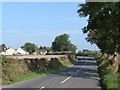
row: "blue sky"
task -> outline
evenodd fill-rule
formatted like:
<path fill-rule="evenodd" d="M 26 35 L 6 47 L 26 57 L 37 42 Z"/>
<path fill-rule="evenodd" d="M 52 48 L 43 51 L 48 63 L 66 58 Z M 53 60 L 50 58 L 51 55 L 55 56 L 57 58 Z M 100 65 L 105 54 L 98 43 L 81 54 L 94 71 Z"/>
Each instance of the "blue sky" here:
<path fill-rule="evenodd" d="M 38 46 L 51 46 L 51 44 L 54 40 L 56 36 L 60 35 L 65 33 L 70 35 L 70 38 L 71 42 L 77 46 L 78 50 L 87 49 L 94 50 L 96 49 L 95 45 L 92 45 L 85 40 L 86 35 L 82 33 L 82 28 L 87 25 L 87 18 L 81 18 L 79 17 L 77 12 L 79 3 L 75 2 L 57 3 L 50 2 L 46 3 L 41 2 L 37 3 L 32 3 L 26 2 L 22 3 L 18 2 L 20 3 L 2 3 L 2 41 L 9 47 L 15 48 L 19 48 L 21 46 L 26 42 L 29 42 L 34 43 Z"/>

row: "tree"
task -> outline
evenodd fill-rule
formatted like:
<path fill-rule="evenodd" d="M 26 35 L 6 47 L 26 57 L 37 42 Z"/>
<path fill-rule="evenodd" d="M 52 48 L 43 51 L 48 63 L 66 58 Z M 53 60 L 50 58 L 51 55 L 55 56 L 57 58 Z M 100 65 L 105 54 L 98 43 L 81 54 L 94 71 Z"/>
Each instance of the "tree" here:
<path fill-rule="evenodd" d="M 39 50 L 42 50 L 51 51 L 50 48 L 51 47 L 41 46 L 40 45 Z"/>
<path fill-rule="evenodd" d="M 0 52 L 5 51 L 7 48 L 5 44 L 1 44 L 0 47 Z"/>
<path fill-rule="evenodd" d="M 83 28 L 83 33 L 87 33 L 87 37 L 86 40 L 92 44 L 96 44 L 101 50 L 102 52 L 107 54 L 109 57 L 109 55 L 113 55 L 116 53 L 114 52 L 120 53 L 120 32 L 119 34 L 120 30 L 120 2 L 100 2 L 102 3 L 94 2 L 88 2 L 84 4 L 80 4 L 80 10 L 79 8 L 78 12 L 81 17 L 87 17 L 88 15 L 88 24 L 87 26 Z"/>
<path fill-rule="evenodd" d="M 64 34 L 57 36 L 54 41 L 53 43 L 52 41 L 52 46 L 51 46 L 54 52 L 55 51 L 71 51 L 75 52 L 76 48 L 77 49 L 75 45 L 73 45 L 69 39 L 69 35 L 67 34 Z"/>
<path fill-rule="evenodd" d="M 38 49 L 38 48 L 35 44 L 27 42 L 27 43 L 24 44 L 21 48 L 22 48 L 27 51 L 31 54 L 33 54 L 34 51 L 35 53 Z"/>

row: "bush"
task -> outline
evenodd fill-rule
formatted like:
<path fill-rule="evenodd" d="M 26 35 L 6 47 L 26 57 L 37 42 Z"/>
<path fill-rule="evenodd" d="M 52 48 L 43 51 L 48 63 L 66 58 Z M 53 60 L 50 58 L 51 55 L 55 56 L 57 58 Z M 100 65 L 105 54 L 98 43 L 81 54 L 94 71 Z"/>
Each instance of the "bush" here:
<path fill-rule="evenodd" d="M 68 54 L 68 58 L 72 64 L 75 64 L 76 62 L 76 55 L 74 54 Z"/>
<path fill-rule="evenodd" d="M 94 56 L 99 52 L 88 51 L 90 52 L 80 52 L 80 50 L 77 54 L 77 56 Z"/>
<path fill-rule="evenodd" d="M 45 71 L 48 67 L 49 61 L 47 59 L 43 58 L 41 59 L 35 59 L 25 60 L 27 64 L 30 71 L 34 72 Z"/>
<path fill-rule="evenodd" d="M 20 75 L 26 74 L 28 70 L 27 65 L 23 62 L 25 61 L 20 61 L 17 59 L 10 58 L 2 57 L 2 80 L 5 81 L 5 80 L 10 81 L 14 81 L 16 78 L 17 77 Z"/>
<path fill-rule="evenodd" d="M 101 81 L 102 90 L 114 90 L 118 89 L 118 83 L 119 85 L 118 80 L 118 75 L 117 77 L 116 73 L 114 73 L 115 68 L 113 67 L 115 66 L 112 66 L 114 62 L 113 62 L 110 60 L 106 60 L 106 58 L 99 58 L 95 57 L 97 58 L 97 62 L 99 66 L 99 68 L 98 68 Z"/>
<path fill-rule="evenodd" d="M 103 81 L 105 86 L 107 89 L 112 88 L 118 88 L 118 78 L 112 74 L 111 73 L 107 73 L 109 74 L 104 75 Z"/>
<path fill-rule="evenodd" d="M 69 67 L 71 64 L 68 58 L 65 57 L 61 58 L 57 59 L 59 58 L 51 58 L 51 60 L 50 61 L 44 58 L 40 59 L 28 59 L 20 60 L 12 58 L 2 57 L 2 78 L 3 82 L 1 83 L 7 84 L 13 82 L 15 82 L 20 79 L 21 82 L 21 79 L 25 76 L 29 77 L 28 76 L 29 74 L 34 75 L 33 73 L 40 74 L 46 73 L 47 74 L 48 72 L 52 72 L 63 69 L 64 68 L 66 68 L 64 67 L 68 65 Z M 69 66 L 68 64 L 69 62 Z"/>
<path fill-rule="evenodd" d="M 52 69 L 56 69 L 64 66 L 63 65 L 58 59 L 59 58 L 51 58 L 50 62 L 49 63 L 49 68 Z"/>

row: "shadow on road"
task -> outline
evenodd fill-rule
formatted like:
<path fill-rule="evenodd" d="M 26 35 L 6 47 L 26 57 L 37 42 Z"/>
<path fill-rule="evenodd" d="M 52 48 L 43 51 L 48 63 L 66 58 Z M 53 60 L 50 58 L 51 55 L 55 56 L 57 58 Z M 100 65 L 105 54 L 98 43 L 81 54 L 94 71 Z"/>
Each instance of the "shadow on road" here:
<path fill-rule="evenodd" d="M 78 78 L 91 79 L 95 80 L 99 80 L 99 77 L 97 68 L 97 64 L 95 60 L 96 59 L 90 58 L 79 58 L 77 62 L 74 67 L 71 67 L 63 70 L 59 72 L 53 73 L 54 74 L 62 76 L 68 76 L 69 77 L 70 76 Z M 85 67 L 82 66 L 86 65 L 85 66 Z M 80 70 L 79 71 L 79 72 L 76 71 Z M 87 59 L 87 63 L 86 61 Z"/>

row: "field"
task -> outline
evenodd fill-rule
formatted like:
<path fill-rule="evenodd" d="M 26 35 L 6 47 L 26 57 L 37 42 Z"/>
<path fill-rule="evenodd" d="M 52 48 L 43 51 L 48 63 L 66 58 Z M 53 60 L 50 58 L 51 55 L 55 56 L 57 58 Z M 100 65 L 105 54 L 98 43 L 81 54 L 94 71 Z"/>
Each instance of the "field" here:
<path fill-rule="evenodd" d="M 37 59 L 35 58 L 39 59 L 44 58 L 50 60 L 52 58 L 57 58 L 64 57 L 68 57 L 65 55 L 26 55 L 20 56 L 21 55 L 17 56 L 7 56 L 11 58 L 24 59 Z"/>

